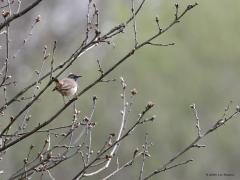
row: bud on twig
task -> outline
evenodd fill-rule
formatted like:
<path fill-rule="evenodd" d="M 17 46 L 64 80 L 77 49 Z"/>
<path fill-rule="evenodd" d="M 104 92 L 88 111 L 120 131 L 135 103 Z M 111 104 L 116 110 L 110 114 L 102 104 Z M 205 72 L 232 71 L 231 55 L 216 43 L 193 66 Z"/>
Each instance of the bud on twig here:
<path fill-rule="evenodd" d="M 40 22 L 41 18 L 41 16 L 39 14 L 35 19 L 35 23 L 36 23 Z"/>
<path fill-rule="evenodd" d="M 133 96 L 137 94 L 137 90 L 135 88 L 131 90 L 131 95 L 133 95 Z"/>
<path fill-rule="evenodd" d="M 149 101 L 146 107 L 146 110 L 148 110 L 152 108 L 155 104 L 153 102 Z"/>
<path fill-rule="evenodd" d="M 240 112 L 240 106 L 238 104 L 236 107 L 236 111 L 239 112 Z"/>
<path fill-rule="evenodd" d="M 5 18 L 10 15 L 10 12 L 8 11 L 4 11 L 3 9 L 2 14 L 2 16 Z"/>

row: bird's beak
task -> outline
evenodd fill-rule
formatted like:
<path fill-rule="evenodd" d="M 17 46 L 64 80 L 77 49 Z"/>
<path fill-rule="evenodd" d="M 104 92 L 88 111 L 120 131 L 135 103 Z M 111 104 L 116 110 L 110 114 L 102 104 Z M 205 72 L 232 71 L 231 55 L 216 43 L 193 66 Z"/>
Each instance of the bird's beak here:
<path fill-rule="evenodd" d="M 75 75 L 75 80 L 76 80 L 79 78 L 83 76 L 79 75 Z"/>

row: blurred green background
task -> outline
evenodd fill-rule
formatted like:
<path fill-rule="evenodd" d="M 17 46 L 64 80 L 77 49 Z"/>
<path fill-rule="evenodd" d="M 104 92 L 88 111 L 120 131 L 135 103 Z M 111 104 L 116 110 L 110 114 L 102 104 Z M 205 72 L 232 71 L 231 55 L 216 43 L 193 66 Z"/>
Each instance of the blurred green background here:
<path fill-rule="evenodd" d="M 128 119 L 129 124 L 135 121 L 138 114 L 149 100 L 154 102 L 155 106 L 151 113 L 157 116 L 155 121 L 137 129 L 136 133 L 122 143 L 119 152 L 121 157 L 120 162 L 124 162 L 132 157 L 132 153 L 136 147 L 140 147 L 144 142 L 144 135 L 148 131 L 150 140 L 155 144 L 149 151 L 152 157 L 145 162 L 144 176 L 159 167 L 190 143 L 196 137 L 195 120 L 189 104 L 195 103 L 198 108 L 201 126 L 204 132 L 223 114 L 225 106 L 232 100 L 233 101 L 232 112 L 240 101 L 239 93 L 240 55 L 239 43 L 240 25 L 239 21 L 240 1 L 232 0 L 225 1 L 211 0 L 200 0 L 198 6 L 185 15 L 182 21 L 154 42 L 167 43 L 175 42 L 176 45 L 168 47 L 159 47 L 147 46 L 136 52 L 134 56 L 129 59 L 108 77 L 117 79 L 117 82 L 97 85 L 77 102 L 77 106 L 84 115 L 89 115 L 91 110 L 91 96 L 96 94 L 99 98 L 93 120 L 98 123 L 93 133 L 93 141 L 94 147 L 99 148 L 110 132 L 117 132 L 121 118 L 120 111 L 122 107 L 122 102 L 120 97 L 121 87 L 119 80 L 120 75 L 124 77 L 128 86 L 128 96 L 131 89 L 135 88 L 139 91 Z M 41 14 L 41 22 L 34 27 L 32 36 L 26 45 L 22 48 L 17 57 L 11 64 L 10 69 L 18 83 L 16 87 L 9 89 L 9 97 L 13 96 L 16 92 L 36 79 L 35 70 L 41 67 L 43 45 L 47 45 L 50 52 L 54 40 L 57 40 L 56 60 L 55 65 L 57 65 L 72 54 L 79 45 L 83 39 L 85 30 L 87 1 L 74 0 L 70 1 L 60 0 L 44 1 L 35 9 L 11 25 L 11 54 L 15 53 L 30 30 L 32 22 L 37 15 Z M 154 177 L 151 179 L 174 180 L 193 179 L 197 180 L 208 179 L 239 179 L 240 165 L 239 149 L 240 145 L 238 140 L 240 127 L 239 118 L 233 120 L 212 134 L 203 139 L 200 143 L 207 145 L 206 148 L 191 150 L 178 160 L 194 159 L 194 161 L 186 166 L 177 168 Z M 115 47 L 104 45 L 96 48 L 83 55 L 65 74 L 72 72 L 84 75 L 80 82 L 80 90 L 90 83 L 97 75 L 97 66 L 96 59 L 100 60 L 105 70 L 121 58 L 132 48 L 134 43 L 132 25 L 129 26 L 125 33 L 118 36 L 113 40 Z M 191 0 L 179 1 L 157 0 L 148 0 L 136 19 L 139 43 L 143 41 L 157 31 L 154 17 L 159 16 L 161 26 L 165 27 L 171 22 L 174 16 L 174 2 L 179 2 L 181 12 L 187 4 L 196 2 Z M 98 0 L 97 4 L 100 14 L 100 29 L 103 33 L 112 27 L 125 20 L 130 16 L 130 0 L 113 1 L 109 0 Z M 44 121 L 62 106 L 62 99 L 60 95 L 49 90 L 31 110 L 33 124 Z M 44 136 L 35 136 L 17 144 L 15 150 L 9 150 L 4 162 L 0 162 L 0 168 L 7 173 L 15 172 L 22 163 L 30 143 L 42 145 Z M 56 179 L 70 179 L 78 170 L 80 157 L 68 161 L 51 172 Z M 135 165 L 125 170 L 113 179 L 137 179 L 141 164 L 139 160 Z M 49 126 L 70 124 L 72 116 L 72 109 L 68 109 Z M 233 173 L 234 177 L 207 177 L 205 173 Z M 15 103 L 7 114 L 14 115 L 21 108 L 21 104 Z M 99 179 L 108 173 L 104 174 L 89 179 Z M 113 170 L 116 165 L 113 161 L 109 173 Z M 45 71 L 49 70 L 50 66 L 46 64 Z M 1 44 L 5 42 L 1 36 Z"/>

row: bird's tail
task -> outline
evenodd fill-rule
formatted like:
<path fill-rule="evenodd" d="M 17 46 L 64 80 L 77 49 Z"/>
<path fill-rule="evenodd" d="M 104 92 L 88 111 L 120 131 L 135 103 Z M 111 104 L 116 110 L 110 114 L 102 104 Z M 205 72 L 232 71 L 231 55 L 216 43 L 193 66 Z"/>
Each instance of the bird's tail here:
<path fill-rule="evenodd" d="M 57 88 L 57 84 L 59 84 L 59 80 L 57 78 L 53 77 L 52 76 L 52 80 L 56 83 L 56 85 L 52 91 L 55 91 Z"/>

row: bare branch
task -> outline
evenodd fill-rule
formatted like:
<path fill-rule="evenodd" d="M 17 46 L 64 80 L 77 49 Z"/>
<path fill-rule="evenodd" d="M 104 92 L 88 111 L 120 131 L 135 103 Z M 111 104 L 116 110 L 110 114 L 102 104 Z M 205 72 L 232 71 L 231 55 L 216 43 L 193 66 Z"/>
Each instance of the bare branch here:
<path fill-rule="evenodd" d="M 170 163 L 171 165 L 172 163 L 186 152 L 192 148 L 195 147 L 204 147 L 204 145 L 197 145 L 197 141 L 198 142 L 204 137 L 210 133 L 216 130 L 224 124 L 230 120 L 234 117 L 239 114 L 240 111 L 235 111 L 233 114 L 228 117 L 225 118 L 223 122 L 219 123 L 219 120 L 214 124 L 212 128 L 210 128 L 201 136 L 197 136 L 196 139 L 181 151 L 179 152 L 163 165 L 161 167 L 154 171 L 150 173 L 150 174 L 143 178 L 145 180 L 150 178 L 155 175 L 160 173 L 169 167 Z"/>
<path fill-rule="evenodd" d="M 174 43 L 170 43 L 166 44 L 156 43 L 148 42 L 149 45 L 158 46 L 171 46 L 176 44 Z"/>
<path fill-rule="evenodd" d="M 127 107 L 126 102 L 126 95 L 125 97 L 126 86 L 127 86 L 125 81 L 122 76 L 121 79 L 120 77 L 123 91 L 122 97 L 123 101 L 123 109 L 121 113 L 122 114 L 122 118 L 120 127 L 117 137 L 116 141 L 119 141 L 120 137 L 121 138 L 125 122 L 126 112 Z M 97 174 L 108 168 L 110 164 L 113 157 L 114 156 L 117 149 L 120 144 L 118 142 L 113 148 L 109 155 L 109 159 L 108 157 L 106 164 L 101 168 L 91 173 L 84 174 L 84 177 L 92 176 Z"/>
<path fill-rule="evenodd" d="M 116 145 L 128 136 L 131 132 L 135 130 L 136 127 L 140 124 L 141 124 L 141 122 L 144 116 L 153 106 L 149 106 L 147 105 L 145 109 L 140 113 L 137 121 L 118 139 L 120 140 L 115 141 L 112 145 L 100 152 L 94 160 L 93 160 L 79 172 L 78 172 L 76 176 L 74 176 L 73 180 L 79 179 L 80 178 L 84 176 L 85 175 L 85 171 L 94 163 L 103 155 L 107 152 L 114 147 L 116 147 Z"/>

